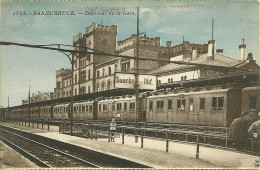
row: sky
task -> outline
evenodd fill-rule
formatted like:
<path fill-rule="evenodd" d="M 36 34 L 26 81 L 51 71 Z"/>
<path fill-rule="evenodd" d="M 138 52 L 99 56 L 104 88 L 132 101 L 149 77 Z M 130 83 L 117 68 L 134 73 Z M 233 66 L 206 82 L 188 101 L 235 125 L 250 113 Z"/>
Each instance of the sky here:
<path fill-rule="evenodd" d="M 212 19 L 214 19 L 214 37 L 217 49 L 224 49 L 224 55 L 236 59 L 240 59 L 239 47 L 244 37 L 247 48 L 247 53 L 252 53 L 258 64 L 259 62 L 259 5 L 257 0 L 243 1 L 224 0 L 220 1 L 188 1 L 168 0 L 163 2 L 150 0 L 151 1 L 108 1 L 104 0 L 74 1 L 18 1 L 2 0 L 1 9 L 1 21 L 0 40 L 12 42 L 38 45 L 43 44 L 65 44 L 72 45 L 73 41 L 73 37 L 79 33 L 86 34 L 86 27 L 90 26 L 93 22 L 109 26 L 114 25 L 118 26 L 117 41 L 125 39 L 136 33 L 136 6 L 140 6 L 140 32 L 145 32 L 148 37 L 161 37 L 161 45 L 165 46 L 167 41 L 172 41 L 173 45 L 181 44 L 184 36 L 185 40 L 193 43 L 202 44 L 207 44 L 212 35 L 211 26 Z M 29 85 L 31 90 L 31 94 L 40 92 L 53 92 L 56 85 L 56 70 L 63 68 L 71 68 L 70 62 L 64 54 L 54 51 L 13 46 L 0 46 L 0 76 L 1 80 L 0 85 L 0 106 L 8 107 L 8 95 L 10 106 L 22 105 L 22 100 L 28 99 Z M 75 11 L 76 15 L 32 15 L 37 14 L 42 11 Z M 102 15 L 98 12 L 108 12 Z M 110 10 L 115 14 L 109 15 Z"/>

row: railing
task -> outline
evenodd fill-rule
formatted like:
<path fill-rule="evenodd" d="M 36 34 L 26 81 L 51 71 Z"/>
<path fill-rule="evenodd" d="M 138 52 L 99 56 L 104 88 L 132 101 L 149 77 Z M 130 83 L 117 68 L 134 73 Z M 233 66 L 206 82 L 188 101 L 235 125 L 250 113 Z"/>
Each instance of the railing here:
<path fill-rule="evenodd" d="M 148 123 L 139 123 L 138 134 L 137 136 L 141 138 L 141 148 L 145 147 L 144 146 L 144 138 L 164 141 L 166 142 L 165 147 L 166 152 L 170 151 L 169 150 L 169 142 L 187 143 L 196 145 L 196 158 L 199 158 L 199 146 L 202 145 L 208 147 L 225 148 L 223 149 L 235 150 L 232 148 L 232 144 L 228 137 L 228 132 L 229 128 L 219 127 L 221 128 L 205 126 L 184 125 L 180 125 Z M 111 139 L 109 126 L 111 121 L 82 121 L 82 123 L 74 123 L 73 130 L 73 135 L 84 137 L 97 140 L 100 138 L 107 138 L 109 143 Z M 33 127 L 37 125 L 37 129 L 41 126 L 42 130 L 45 124 L 49 130 L 49 125 L 59 124 L 59 133 L 71 134 L 71 129 L 69 120 L 41 119 L 11 119 L 9 123 L 18 124 L 24 126 Z M 123 145 L 125 142 L 125 136 L 134 136 L 135 127 L 129 122 L 117 122 L 117 129 L 115 133 L 116 137 L 121 136 Z M 256 141 L 250 138 L 249 140 L 250 145 L 247 146 L 247 153 L 252 154 L 256 154 Z M 122 125 L 127 124 L 129 125 Z"/>

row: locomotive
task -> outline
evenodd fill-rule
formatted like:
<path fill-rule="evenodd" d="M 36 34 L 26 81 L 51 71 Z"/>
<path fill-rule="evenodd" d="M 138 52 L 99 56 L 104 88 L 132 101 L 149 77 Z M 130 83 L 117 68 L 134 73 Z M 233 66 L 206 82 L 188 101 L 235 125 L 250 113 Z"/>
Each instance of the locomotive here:
<path fill-rule="evenodd" d="M 164 90 L 160 90 L 140 93 L 138 100 L 139 105 L 138 109 L 138 121 L 149 122 L 173 123 L 180 124 L 219 126 L 228 127 L 235 118 L 240 116 L 242 111 L 260 111 L 260 86 L 244 87 L 245 88 L 231 86 L 227 87 L 220 85 L 219 86 L 199 87 L 182 89 Z M 96 99 L 89 100 L 75 101 L 73 104 L 73 118 L 76 119 L 99 120 L 110 120 L 114 118 L 119 121 L 135 121 L 136 116 L 135 112 L 136 106 L 136 98 L 132 95 L 128 95 L 124 96 L 115 96 L 104 98 L 100 97 Z M 54 103 L 52 104 L 39 106 L 30 108 L 30 118 L 41 118 L 70 119 L 70 103 Z M 29 118 L 28 108 L 22 108 L 25 106 L 14 107 L 9 113 L 8 118 Z"/>

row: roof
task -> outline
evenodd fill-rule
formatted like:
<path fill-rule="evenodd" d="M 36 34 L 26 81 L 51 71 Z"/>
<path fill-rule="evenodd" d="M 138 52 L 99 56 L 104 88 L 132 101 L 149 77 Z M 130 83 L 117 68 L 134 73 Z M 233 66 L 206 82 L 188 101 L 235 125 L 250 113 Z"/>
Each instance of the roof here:
<path fill-rule="evenodd" d="M 188 92 L 172 93 L 169 94 L 155 95 L 147 97 L 147 99 L 158 98 L 173 97 L 181 95 L 185 95 L 183 96 L 190 95 L 204 94 L 215 93 L 226 93 L 231 89 L 218 89 L 214 90 L 200 91 L 192 92 Z"/>
<path fill-rule="evenodd" d="M 215 54 L 214 59 L 214 60 L 207 56 L 209 55 L 207 53 L 201 55 L 197 58 L 193 60 L 190 60 L 190 58 L 188 58 L 181 61 L 198 64 L 204 64 L 212 66 L 217 66 L 217 67 L 221 66 L 226 67 L 235 67 L 242 64 L 242 63 L 246 63 L 244 61 L 238 60 L 224 56 L 225 55 Z M 159 74 L 168 72 L 175 71 L 183 69 L 187 69 L 197 67 L 196 65 L 183 65 L 171 63 L 169 64 L 168 64 L 158 68 L 147 72 L 147 74 Z"/>

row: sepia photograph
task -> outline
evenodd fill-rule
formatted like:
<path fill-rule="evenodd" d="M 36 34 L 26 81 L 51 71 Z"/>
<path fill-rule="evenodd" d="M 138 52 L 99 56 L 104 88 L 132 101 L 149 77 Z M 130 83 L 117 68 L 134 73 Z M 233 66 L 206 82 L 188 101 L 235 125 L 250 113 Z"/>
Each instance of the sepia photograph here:
<path fill-rule="evenodd" d="M 121 0 L 0 0 L 0 7 L 0 161 L 0 169 L 73 169 L 243 169 L 260 169 L 260 114 L 259 15 L 259 0 L 135 0 L 131 1 Z"/>

